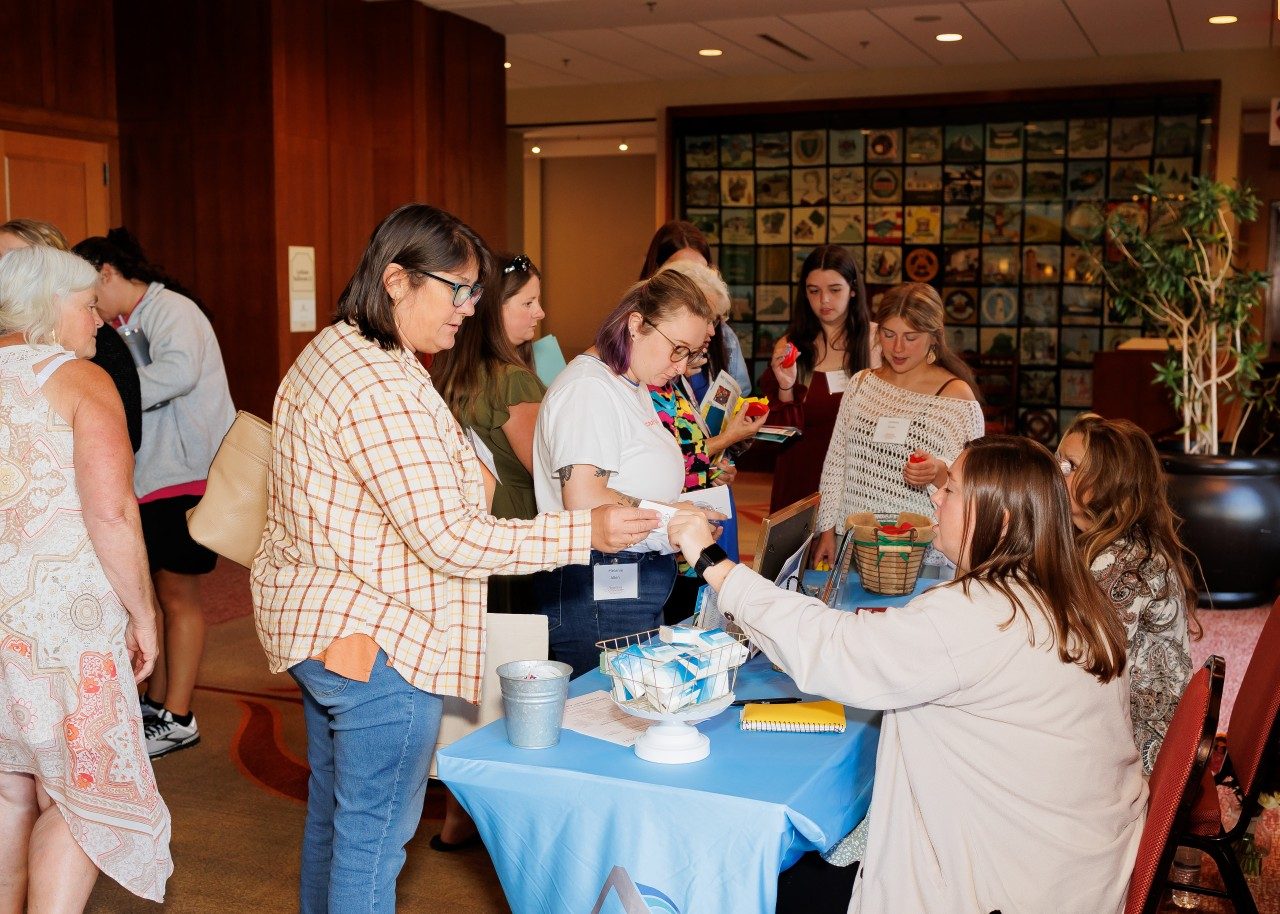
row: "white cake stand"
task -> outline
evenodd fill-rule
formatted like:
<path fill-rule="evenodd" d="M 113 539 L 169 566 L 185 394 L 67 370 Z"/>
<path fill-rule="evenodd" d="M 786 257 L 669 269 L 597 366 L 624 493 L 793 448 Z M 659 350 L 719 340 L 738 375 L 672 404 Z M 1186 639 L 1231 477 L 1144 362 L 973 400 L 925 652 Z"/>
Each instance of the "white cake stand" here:
<path fill-rule="evenodd" d="M 701 760 L 710 754 L 710 739 L 692 725 L 713 717 L 728 708 L 734 700 L 734 694 L 730 692 L 719 698 L 682 709 L 676 712 L 666 712 L 653 709 L 645 699 L 629 702 L 615 701 L 618 707 L 627 714 L 656 722 L 635 742 L 634 751 L 638 757 L 647 761 L 663 764 L 684 764 Z"/>

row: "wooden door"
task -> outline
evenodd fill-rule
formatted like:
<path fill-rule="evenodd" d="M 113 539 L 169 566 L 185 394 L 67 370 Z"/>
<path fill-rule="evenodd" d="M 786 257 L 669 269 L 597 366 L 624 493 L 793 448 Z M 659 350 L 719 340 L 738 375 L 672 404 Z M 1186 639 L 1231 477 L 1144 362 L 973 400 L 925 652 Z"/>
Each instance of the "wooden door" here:
<path fill-rule="evenodd" d="M 60 228 L 71 244 L 91 235 L 104 235 L 109 227 L 109 194 L 107 164 L 107 147 L 105 143 L 6 131 L 0 131 L 0 164 L 3 181 L 3 219 L 28 218 L 50 222 Z"/>

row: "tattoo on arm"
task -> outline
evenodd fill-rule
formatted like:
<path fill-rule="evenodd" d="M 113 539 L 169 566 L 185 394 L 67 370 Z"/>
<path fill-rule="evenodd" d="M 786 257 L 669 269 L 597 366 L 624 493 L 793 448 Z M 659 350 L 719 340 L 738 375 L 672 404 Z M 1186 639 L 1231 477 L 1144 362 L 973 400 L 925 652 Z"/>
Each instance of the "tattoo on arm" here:
<path fill-rule="evenodd" d="M 640 507 L 640 500 L 636 498 L 614 490 L 610 490 L 616 497 L 618 504 L 629 507 Z"/>
<path fill-rule="evenodd" d="M 607 478 L 612 474 L 608 470 L 599 468 L 595 468 L 594 476 L 597 478 Z"/>
<path fill-rule="evenodd" d="M 574 467 L 573 465 L 568 465 L 555 471 L 555 475 L 559 478 L 562 489 L 566 486 L 572 474 Z"/>

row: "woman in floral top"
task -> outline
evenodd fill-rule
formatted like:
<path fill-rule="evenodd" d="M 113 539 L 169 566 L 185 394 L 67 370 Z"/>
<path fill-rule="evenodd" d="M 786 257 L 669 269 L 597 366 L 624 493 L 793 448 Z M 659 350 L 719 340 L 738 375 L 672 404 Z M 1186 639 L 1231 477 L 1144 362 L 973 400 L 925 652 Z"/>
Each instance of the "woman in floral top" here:
<path fill-rule="evenodd" d="M 719 435 L 709 436 L 701 421 L 692 389 L 680 377 L 664 387 L 649 387 L 655 413 L 679 443 L 685 462 L 685 478 L 682 494 L 731 483 L 736 474 L 729 448 L 753 437 L 767 419 L 767 414 L 754 418 L 747 416 L 744 410 L 727 420 Z M 695 282 L 719 317 L 727 315 L 730 303 L 727 287 L 714 269 L 699 263 L 679 260 L 669 262 L 661 268 L 681 273 Z M 686 563 L 678 560 L 676 581 L 664 607 L 664 621 L 668 624 L 679 623 L 692 614 L 701 582 Z M 686 378 L 701 371 L 708 360 L 708 347 L 713 344 L 714 330 L 708 337 L 702 350 L 693 354 L 686 366 Z M 736 543 L 722 542 L 723 547 L 736 557 Z"/>
<path fill-rule="evenodd" d="M 1146 775 L 1150 774 L 1169 723 L 1192 672 L 1190 638 L 1201 634 L 1194 613 L 1196 590 L 1176 528 L 1179 522 L 1168 503 L 1160 461 L 1148 436 L 1129 420 L 1108 420 L 1088 412 L 1077 419 L 1063 439 L 1057 451 L 1071 497 L 1077 541 L 1096 579 L 1119 613 L 1127 629 L 1131 714 L 1135 740 Z"/>

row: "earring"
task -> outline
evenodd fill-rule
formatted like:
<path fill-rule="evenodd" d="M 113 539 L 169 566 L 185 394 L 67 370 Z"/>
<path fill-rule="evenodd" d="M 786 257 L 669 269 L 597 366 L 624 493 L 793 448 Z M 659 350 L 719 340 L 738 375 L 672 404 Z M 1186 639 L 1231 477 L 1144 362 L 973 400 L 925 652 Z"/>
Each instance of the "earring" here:
<path fill-rule="evenodd" d="M 936 347 L 931 347 L 928 352 L 926 357 L 926 361 L 929 365 L 935 363 L 937 358 L 936 353 Z"/>

